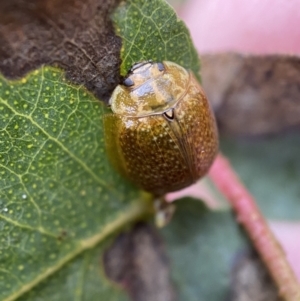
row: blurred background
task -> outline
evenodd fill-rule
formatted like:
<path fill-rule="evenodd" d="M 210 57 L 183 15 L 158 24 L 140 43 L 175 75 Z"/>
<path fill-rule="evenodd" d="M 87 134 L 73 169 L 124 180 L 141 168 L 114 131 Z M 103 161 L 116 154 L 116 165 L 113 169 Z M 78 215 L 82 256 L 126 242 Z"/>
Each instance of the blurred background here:
<path fill-rule="evenodd" d="M 281 242 L 294 269 L 300 280 L 300 187 L 299 183 L 300 173 L 300 136 L 299 132 L 300 118 L 300 65 L 298 56 L 300 52 L 300 0 L 263 0 L 244 1 L 234 0 L 223 1 L 219 0 L 170 0 L 169 2 L 189 28 L 192 38 L 202 60 L 201 72 L 203 85 L 213 105 L 221 131 L 221 149 L 230 160 L 237 172 L 257 201 L 264 214 L 268 219 L 275 233 Z M 191 194 L 197 194 L 197 187 L 192 190 Z M 228 57 L 228 51 L 232 57 Z"/>

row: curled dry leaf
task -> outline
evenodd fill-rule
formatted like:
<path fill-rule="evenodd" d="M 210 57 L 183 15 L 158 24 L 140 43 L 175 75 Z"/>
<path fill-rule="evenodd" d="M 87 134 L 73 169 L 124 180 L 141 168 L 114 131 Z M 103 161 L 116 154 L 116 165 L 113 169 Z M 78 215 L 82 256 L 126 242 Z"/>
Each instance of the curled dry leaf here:
<path fill-rule="evenodd" d="M 278 296 L 278 291 L 276 287 L 269 274 L 265 268 L 262 262 L 258 256 L 254 251 L 247 251 L 242 253 L 236 258 L 233 270 L 231 276 L 231 294 L 230 301 L 250 301 L 254 300 L 259 301 L 278 301 L 283 300 Z"/>
<path fill-rule="evenodd" d="M 109 249 L 104 253 L 104 266 L 106 274 L 111 280 L 121 285 L 127 290 L 133 301 L 175 301 L 176 297 L 170 277 L 169 264 L 166 252 L 161 239 L 156 229 L 149 225 L 141 223 L 137 225 L 129 232 L 120 234 Z"/>
<path fill-rule="evenodd" d="M 260 56 L 236 54 L 232 53 L 223 53 L 221 54 L 205 54 L 201 56 L 202 62 L 202 73 L 203 85 L 208 97 L 212 103 L 217 116 L 221 131 L 228 134 L 241 136 L 271 134 L 299 126 L 300 124 L 300 57 L 295 56 L 271 55 Z"/>

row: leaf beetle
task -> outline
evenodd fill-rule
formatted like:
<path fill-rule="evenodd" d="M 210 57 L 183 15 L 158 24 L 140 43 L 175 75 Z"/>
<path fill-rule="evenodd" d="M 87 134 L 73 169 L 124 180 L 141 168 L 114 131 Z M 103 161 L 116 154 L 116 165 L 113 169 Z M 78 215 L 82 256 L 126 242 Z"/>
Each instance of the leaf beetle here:
<path fill-rule="evenodd" d="M 218 135 L 214 115 L 207 99 L 201 87 L 192 73 L 175 63 L 167 61 L 160 62 L 144 61 L 133 65 L 122 84 L 116 87 L 109 101 L 112 113 L 104 116 L 105 143 L 110 160 L 117 169 L 126 177 L 143 189 L 159 197 L 169 192 L 178 190 L 188 186 L 196 181 L 206 173 L 211 165 L 218 151 Z"/>

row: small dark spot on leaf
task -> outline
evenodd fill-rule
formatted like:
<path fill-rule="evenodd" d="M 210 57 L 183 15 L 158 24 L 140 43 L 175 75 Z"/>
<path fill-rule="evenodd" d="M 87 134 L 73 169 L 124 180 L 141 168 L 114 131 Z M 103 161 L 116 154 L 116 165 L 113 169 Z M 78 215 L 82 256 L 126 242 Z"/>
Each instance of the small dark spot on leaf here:
<path fill-rule="evenodd" d="M 67 231 L 63 230 L 59 233 L 59 234 L 57 238 L 59 241 L 63 241 L 67 236 Z"/>

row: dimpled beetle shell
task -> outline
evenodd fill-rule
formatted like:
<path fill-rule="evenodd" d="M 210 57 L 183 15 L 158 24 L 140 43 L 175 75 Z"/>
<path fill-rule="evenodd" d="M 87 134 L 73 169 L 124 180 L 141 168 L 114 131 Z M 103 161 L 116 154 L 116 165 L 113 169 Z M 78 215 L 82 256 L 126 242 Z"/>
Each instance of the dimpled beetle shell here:
<path fill-rule="evenodd" d="M 157 196 L 161 196 L 169 192 L 178 190 L 188 186 L 196 181 L 206 173 L 211 165 L 218 151 L 218 136 L 214 116 L 204 92 L 191 72 L 172 62 L 154 63 L 150 61 L 136 64 L 132 67 L 122 85 L 116 87 L 109 102 L 113 113 L 104 116 L 105 141 L 109 158 L 114 166 L 126 177 L 143 189 Z"/>

